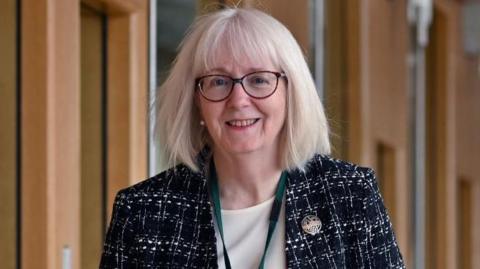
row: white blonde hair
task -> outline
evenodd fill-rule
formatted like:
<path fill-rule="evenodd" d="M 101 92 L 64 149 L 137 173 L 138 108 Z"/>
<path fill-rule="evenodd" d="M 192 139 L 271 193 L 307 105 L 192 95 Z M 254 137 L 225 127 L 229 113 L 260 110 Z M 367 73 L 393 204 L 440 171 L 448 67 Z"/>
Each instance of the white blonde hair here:
<path fill-rule="evenodd" d="M 156 115 L 156 132 L 164 151 L 166 166 L 170 167 L 182 162 L 197 172 L 196 155 L 211 141 L 205 128 L 200 125 L 200 113 L 195 103 L 195 79 L 206 72 L 221 59 L 217 59 L 219 48 L 227 48 L 235 62 L 246 59 L 252 62 L 267 58 L 287 76 L 287 113 L 285 125 L 282 129 L 281 162 L 284 169 L 301 168 L 315 153 L 330 154 L 329 131 L 324 109 L 316 90 L 311 74 L 300 47 L 288 29 L 273 17 L 255 9 L 233 8 L 226 8 L 197 18 L 180 45 L 180 50 L 166 79 L 159 89 L 154 107 Z"/>

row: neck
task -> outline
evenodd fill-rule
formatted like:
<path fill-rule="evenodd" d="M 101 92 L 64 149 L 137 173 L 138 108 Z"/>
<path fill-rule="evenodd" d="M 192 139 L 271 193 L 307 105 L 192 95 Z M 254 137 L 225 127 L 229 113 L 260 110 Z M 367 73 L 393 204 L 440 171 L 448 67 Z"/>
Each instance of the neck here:
<path fill-rule="evenodd" d="M 225 154 L 219 151 L 214 150 L 214 160 L 219 183 L 220 197 L 223 209 L 239 209 L 249 207 L 260 203 L 274 196 L 282 170 L 276 157 L 276 151 L 273 155 L 264 153 L 234 154 Z"/>

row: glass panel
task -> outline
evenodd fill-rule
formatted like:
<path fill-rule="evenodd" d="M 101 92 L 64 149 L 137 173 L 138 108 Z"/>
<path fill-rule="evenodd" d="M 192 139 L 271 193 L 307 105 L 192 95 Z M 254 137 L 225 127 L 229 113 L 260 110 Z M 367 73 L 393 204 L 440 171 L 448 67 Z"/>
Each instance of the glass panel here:
<path fill-rule="evenodd" d="M 156 21 L 150 26 L 156 28 L 151 36 L 157 36 L 151 47 L 156 47 L 156 51 L 150 53 L 156 63 L 151 63 L 151 68 L 156 70 L 151 72 L 151 76 L 156 76 L 150 82 L 151 87 L 150 94 L 150 100 L 155 100 L 156 88 L 161 85 L 168 74 L 169 69 L 176 55 L 177 49 L 181 41 L 189 26 L 193 21 L 197 13 L 197 6 L 203 6 L 205 1 L 185 0 L 177 1 L 163 0 L 153 1 L 152 7 L 157 9 L 150 11 L 150 18 L 152 21 L 156 15 Z M 149 169 L 150 176 L 156 174 L 167 167 L 162 167 L 158 164 L 162 163 L 162 145 L 158 145 L 154 139 L 153 130 L 155 119 L 155 115 L 151 114 L 150 122 Z"/>
<path fill-rule="evenodd" d="M 18 267 L 16 261 L 18 253 L 17 235 L 18 231 L 17 218 L 17 212 L 18 208 L 17 201 L 17 181 L 18 175 L 17 170 L 18 166 L 17 157 L 17 137 L 18 139 L 17 129 L 18 123 L 17 80 L 16 76 L 17 72 L 17 44 L 16 40 L 17 34 L 17 1 L 13 0 L 4 0 L 0 2 L 0 120 L 0 230 L 0 263 L 2 268 L 11 269 Z"/>
<path fill-rule="evenodd" d="M 314 77 L 317 90 L 322 101 L 324 100 L 324 89 L 325 85 L 324 78 L 325 73 L 324 68 L 325 61 L 324 63 L 325 25 L 325 0 L 309 0 L 310 18 L 310 51 L 309 55 L 311 55 L 310 59 L 312 72 Z"/>
<path fill-rule="evenodd" d="M 104 235 L 105 219 L 105 170 L 104 155 L 105 151 L 104 96 L 105 89 L 104 84 L 105 74 L 104 70 L 105 42 L 104 38 L 105 16 L 83 4 L 81 10 L 81 174 L 81 268 L 98 268 Z"/>
<path fill-rule="evenodd" d="M 178 1 L 164 0 L 158 0 L 157 3 L 157 84 L 158 86 L 163 82 L 176 55 L 177 48 L 187 29 L 193 21 L 196 14 L 197 1 L 193 0 L 182 0 Z"/>

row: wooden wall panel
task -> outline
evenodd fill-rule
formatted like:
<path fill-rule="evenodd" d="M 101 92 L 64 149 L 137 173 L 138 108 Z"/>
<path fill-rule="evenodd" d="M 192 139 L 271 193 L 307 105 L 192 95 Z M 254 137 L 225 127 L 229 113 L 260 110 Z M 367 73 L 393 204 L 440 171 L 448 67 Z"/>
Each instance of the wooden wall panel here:
<path fill-rule="evenodd" d="M 130 41 L 129 37 L 131 33 L 130 16 L 119 16 L 117 17 L 109 17 L 108 22 L 108 64 L 108 91 L 107 95 L 108 103 L 107 137 L 108 145 L 107 181 L 108 195 L 107 203 L 110 211 L 113 203 L 116 192 L 121 189 L 129 185 L 130 167 L 129 163 L 130 153 L 129 148 L 131 119 L 129 116 L 131 108 L 129 104 L 130 96 L 129 91 L 132 84 L 130 74 L 131 70 L 130 45 Z"/>
<path fill-rule="evenodd" d="M 16 1 L 12 0 L 0 1 L 0 93 L 0 260 L 3 268 L 8 269 L 12 269 L 16 268 L 17 243 L 17 235 L 18 229 L 16 218 L 17 204 L 16 186 L 17 180 L 17 135 L 16 131 L 18 119 L 18 115 L 16 115 L 17 105 L 16 95 L 17 91 L 16 70 L 17 66 L 16 57 L 17 47 L 16 32 L 17 28 L 16 17 Z"/>
<path fill-rule="evenodd" d="M 49 40 L 48 53 L 50 57 L 47 63 L 52 65 L 48 66 L 49 72 L 48 77 L 50 82 L 47 97 L 47 118 L 48 132 L 47 143 L 48 173 L 51 183 L 49 191 L 54 191 L 48 195 L 49 206 L 49 224 L 48 229 L 54 246 L 50 249 L 52 260 L 50 268 L 61 268 L 65 262 L 69 260 L 72 268 L 80 268 L 80 177 L 81 173 L 80 164 L 80 64 L 80 6 L 77 0 L 63 0 L 56 2 L 50 6 L 51 12 L 47 18 L 52 39 Z M 64 257 L 66 251 L 70 258 Z"/>
<path fill-rule="evenodd" d="M 455 115 L 456 107 L 454 82 L 457 75 L 454 62 L 458 37 L 455 31 L 456 25 L 459 21 L 455 7 L 442 1 L 436 1 L 434 6 L 433 21 L 430 29 L 428 46 L 426 52 L 426 79 L 427 139 L 426 158 L 427 207 L 426 232 L 427 251 L 426 264 L 427 268 L 456 268 L 457 262 L 456 250 L 458 246 L 456 238 L 457 220 L 457 194 L 455 145 Z"/>
<path fill-rule="evenodd" d="M 348 152 L 348 127 L 347 86 L 348 80 L 346 59 L 347 35 L 338 34 L 347 32 L 346 14 L 345 9 L 348 4 L 343 1 L 325 1 L 325 25 L 327 25 L 325 32 L 325 60 L 324 64 L 325 78 L 324 106 L 329 120 L 329 124 L 331 135 L 330 135 L 332 146 L 332 155 L 339 159 L 347 158 Z"/>
<path fill-rule="evenodd" d="M 463 46 L 459 44 L 455 52 L 455 59 L 454 66 L 456 70 L 455 89 L 455 98 L 458 105 L 456 107 L 456 123 L 455 127 L 456 133 L 456 141 L 457 171 L 459 175 L 464 175 L 467 177 L 480 182 L 480 177 L 477 169 L 480 162 L 480 68 L 480 55 L 470 55 L 465 53 Z M 463 30 L 461 24 L 458 24 L 455 32 L 461 33 Z"/>
<path fill-rule="evenodd" d="M 147 174 L 147 118 L 148 114 L 147 59 L 148 2 L 143 0 L 122 3 L 118 1 L 102 0 L 90 0 L 85 2 L 88 6 L 95 7 L 107 16 L 106 51 L 107 86 L 106 103 L 107 112 L 106 117 L 107 136 L 106 141 L 107 156 L 106 171 L 106 203 L 107 221 L 109 220 L 115 195 L 120 190 L 146 178 Z M 90 249 L 91 257 L 98 255 L 100 251 Z M 92 266 L 99 261 L 89 260 L 84 262 Z"/>
<path fill-rule="evenodd" d="M 104 214 L 104 161 L 104 156 L 103 111 L 104 107 L 103 98 L 104 72 L 103 53 L 103 29 L 104 25 L 102 14 L 93 10 L 87 6 L 82 6 L 81 15 L 81 136 L 81 269 L 98 268 L 98 263 L 103 248 Z"/>
<path fill-rule="evenodd" d="M 328 70 L 327 83 L 331 78 L 340 83 L 335 87 L 329 87 L 326 91 L 346 88 L 339 106 L 345 110 L 340 122 L 346 122 L 342 134 L 346 139 L 343 143 L 344 158 L 379 170 L 377 176 L 382 185 L 385 202 L 390 214 L 401 250 L 407 265 L 411 262 L 410 216 L 410 177 L 408 161 L 409 151 L 409 102 L 407 92 L 408 73 L 407 62 L 409 38 L 408 25 L 406 19 L 406 3 L 402 1 L 343 1 L 343 6 L 339 3 L 329 4 L 330 7 L 343 9 L 339 12 L 345 26 L 328 26 L 327 31 L 327 39 L 339 34 L 345 37 L 336 40 L 345 44 L 332 44 L 327 41 L 328 46 L 336 48 L 332 50 L 334 54 L 344 45 L 343 52 L 345 56 L 337 57 L 344 60 L 345 68 L 336 68 L 337 72 L 343 72 L 336 77 L 334 72 Z M 335 92 L 326 95 L 335 98 Z M 331 50 L 327 50 L 326 54 L 328 59 Z M 328 31 L 337 29 L 334 33 Z"/>
<path fill-rule="evenodd" d="M 80 62 L 80 0 L 43 0 L 39 1 L 25 0 L 22 4 L 22 135 L 21 139 L 22 153 L 22 268 L 60 268 L 64 262 L 71 264 L 71 268 L 80 268 L 81 226 L 81 208 L 87 204 L 81 204 L 81 123 Z M 117 146 L 116 151 L 111 152 L 109 167 L 111 193 L 146 177 L 147 89 L 146 85 L 147 77 L 147 1 L 93 1 L 96 8 L 103 8 L 112 19 L 109 45 L 112 52 L 109 56 L 111 68 L 108 84 L 110 85 L 109 122 L 110 147 Z M 112 201 L 106 206 L 111 209 Z M 90 261 L 93 265 L 99 261 Z"/>
<path fill-rule="evenodd" d="M 129 142 L 131 156 L 130 161 L 130 169 L 129 180 L 131 185 L 147 177 L 147 143 L 148 131 L 147 125 L 149 112 L 148 89 L 147 81 L 148 67 L 148 5 L 147 1 L 137 1 L 135 12 L 132 15 L 132 30 L 130 38 L 131 42 L 130 52 L 131 50 L 132 65 L 130 70 L 132 78 L 129 91 L 131 111 L 130 117 L 131 119 L 131 127 L 130 125 L 131 138 Z"/>
<path fill-rule="evenodd" d="M 108 22 L 108 100 L 108 171 L 107 204 L 109 208 L 109 216 L 115 194 L 121 189 L 146 178 L 147 174 L 147 112 L 148 108 L 147 93 L 147 6 L 145 1 L 142 8 L 131 13 L 110 15 Z"/>
<path fill-rule="evenodd" d="M 79 47 L 78 32 L 79 26 L 77 1 L 27 1 L 22 1 L 22 138 L 22 264 L 22 268 L 58 268 L 62 263 L 62 254 L 65 246 L 70 251 L 72 268 L 78 268 L 79 256 L 79 136 L 79 68 L 74 64 L 79 62 Z"/>
<path fill-rule="evenodd" d="M 458 212 L 463 215 L 471 214 L 471 241 L 471 251 L 472 255 L 471 260 L 472 268 L 477 268 L 480 264 L 480 176 L 477 170 L 480 163 L 480 60 L 480 54 L 474 55 L 465 53 L 463 47 L 460 43 L 454 52 L 455 54 L 455 61 L 454 65 L 456 70 L 455 89 L 456 113 L 455 135 L 456 152 L 455 156 L 456 160 L 457 180 L 468 179 L 472 187 L 471 193 L 472 197 L 471 206 L 471 212 Z M 463 33 L 462 24 L 457 24 L 454 32 L 459 34 Z M 460 228 L 457 240 L 461 245 L 461 238 L 466 236 Z M 457 264 L 461 265 L 461 262 L 464 256 L 457 251 Z M 463 197 L 458 197 L 459 201 Z"/>
<path fill-rule="evenodd" d="M 304 53 L 308 58 L 310 50 L 310 16 L 310 1 L 306 0 L 298 0 L 294 2 L 287 0 L 274 0 L 256 1 L 250 0 L 243 3 L 239 1 L 232 1 L 234 2 L 238 2 L 242 4 L 246 7 L 254 7 L 270 14 L 285 25 L 291 32 L 301 47 Z M 293 8 L 296 12 L 291 12 Z"/>
<path fill-rule="evenodd" d="M 362 90 L 365 96 L 363 105 L 367 111 L 368 125 L 361 128 L 369 128 L 364 147 L 364 154 L 362 162 L 379 170 L 379 177 L 383 176 L 386 178 L 378 178 L 384 188 L 383 196 L 391 217 L 400 247 L 408 265 L 411 255 L 409 246 L 410 242 L 410 210 L 411 206 L 410 185 L 410 176 L 408 164 L 409 148 L 409 103 L 407 87 L 408 77 L 407 63 L 409 39 L 408 25 L 405 17 L 407 5 L 405 1 L 389 1 L 377 0 L 365 2 L 362 15 L 363 26 L 362 31 L 362 68 L 365 73 Z M 377 150 L 379 146 L 389 149 L 383 153 Z M 385 164 L 378 168 L 377 164 Z"/>
<path fill-rule="evenodd" d="M 22 20 L 22 26 L 21 30 L 22 40 L 21 52 L 22 56 L 21 72 L 22 78 L 22 133 L 20 138 L 22 146 L 21 158 L 22 168 L 21 210 L 22 218 L 22 240 L 21 245 L 22 267 L 43 269 L 52 268 L 49 256 L 50 245 L 47 231 L 48 223 L 47 215 L 48 207 L 47 199 L 49 184 L 47 172 L 47 92 L 49 84 L 47 77 L 49 72 L 47 66 L 48 51 L 47 30 L 47 1 L 25 0 L 22 6 L 22 18 L 30 18 Z"/>
<path fill-rule="evenodd" d="M 345 18 L 346 28 L 344 42 L 347 44 L 345 49 L 346 59 L 346 102 L 345 106 L 346 110 L 347 130 L 348 147 L 346 158 L 354 162 L 366 164 L 368 158 L 367 143 L 370 136 L 370 121 L 368 115 L 368 82 L 367 77 L 368 71 L 366 59 L 368 50 L 368 38 L 364 37 L 367 26 L 368 17 L 367 8 L 358 1 L 350 1 L 344 0 L 346 17 Z"/>

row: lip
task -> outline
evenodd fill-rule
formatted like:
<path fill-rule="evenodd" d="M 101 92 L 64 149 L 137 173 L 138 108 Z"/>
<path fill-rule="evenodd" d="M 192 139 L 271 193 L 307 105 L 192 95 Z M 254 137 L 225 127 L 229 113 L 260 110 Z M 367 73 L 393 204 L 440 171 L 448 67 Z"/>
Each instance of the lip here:
<path fill-rule="evenodd" d="M 260 120 L 260 118 L 249 118 L 247 119 L 234 119 L 226 121 L 225 124 L 227 126 L 230 128 L 238 130 L 242 130 L 255 126 Z"/>

